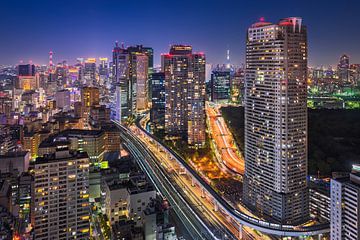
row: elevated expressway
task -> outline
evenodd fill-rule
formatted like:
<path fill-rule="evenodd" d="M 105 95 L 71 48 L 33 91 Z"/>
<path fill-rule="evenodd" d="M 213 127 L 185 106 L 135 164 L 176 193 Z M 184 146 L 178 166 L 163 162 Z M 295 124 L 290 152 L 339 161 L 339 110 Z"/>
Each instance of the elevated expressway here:
<path fill-rule="evenodd" d="M 179 156 L 176 152 L 164 145 L 142 127 L 138 121 L 136 121 L 136 126 L 130 130 L 117 123 L 121 131 L 122 136 L 126 145 L 131 148 L 133 152 L 146 152 L 145 157 L 153 154 L 149 149 L 149 144 L 154 145 L 162 152 L 165 153 L 169 161 L 176 163 L 182 173 L 185 174 L 191 178 L 192 191 L 197 191 L 200 189 L 201 198 L 208 199 L 212 202 L 214 211 L 222 215 L 225 220 L 224 224 L 228 227 L 230 225 L 235 225 L 238 230 L 238 234 L 236 238 L 242 239 L 246 233 L 243 229 L 250 228 L 266 234 L 284 237 L 294 237 L 317 236 L 321 237 L 321 235 L 330 231 L 329 223 L 310 226 L 302 226 L 284 225 L 273 223 L 258 219 L 241 212 L 230 203 L 223 198 L 190 166 L 186 162 L 183 158 Z M 162 188 L 164 178 L 166 182 L 166 175 L 161 178 L 156 174 L 159 170 L 153 168 L 152 164 L 147 159 L 140 162 L 144 169 L 147 169 L 147 174 L 153 178 L 153 181 L 158 188 Z M 197 217 L 196 221 L 200 226 L 196 232 L 201 232 L 197 235 L 202 239 L 204 232 L 207 232 L 205 239 L 218 239 L 219 237 L 214 234 L 214 230 L 208 227 L 203 220 Z M 178 197 L 184 199 L 189 192 L 178 192 Z M 163 189 L 157 189 L 162 193 L 167 191 Z M 169 183 L 173 186 L 177 184 L 173 182 Z M 155 162 L 157 156 L 152 156 Z M 188 217 L 191 215 L 183 214 Z M 192 216 L 199 216 L 195 214 Z M 184 203 L 186 207 L 185 199 Z"/>

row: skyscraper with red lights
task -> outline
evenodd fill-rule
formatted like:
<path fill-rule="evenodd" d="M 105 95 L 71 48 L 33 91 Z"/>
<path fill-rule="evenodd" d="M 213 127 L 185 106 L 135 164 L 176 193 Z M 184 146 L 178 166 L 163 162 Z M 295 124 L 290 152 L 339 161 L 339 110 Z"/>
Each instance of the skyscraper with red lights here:
<path fill-rule="evenodd" d="M 307 220 L 309 216 L 307 178 L 307 43 L 307 36 L 306 27 L 302 25 L 302 19 L 293 17 L 281 20 L 277 25 L 263 21 L 254 24 L 248 29 L 247 36 L 245 85 L 245 165 L 244 188 L 244 200 L 249 207 L 256 209 L 264 215 L 270 216 L 274 219 L 285 224 L 295 224 Z"/>

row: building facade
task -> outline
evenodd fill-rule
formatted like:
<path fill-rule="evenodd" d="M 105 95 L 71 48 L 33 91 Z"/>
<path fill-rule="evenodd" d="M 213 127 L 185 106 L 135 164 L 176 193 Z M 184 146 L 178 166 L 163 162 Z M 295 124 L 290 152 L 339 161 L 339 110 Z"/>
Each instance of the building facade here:
<path fill-rule="evenodd" d="M 286 224 L 295 224 L 307 220 L 309 216 L 309 200 L 307 184 L 307 96 L 307 40 L 306 27 L 302 25 L 302 18 L 286 18 L 275 24 L 262 21 L 254 24 L 248 29 L 247 36 L 245 86 L 245 164 L 244 187 L 244 201 L 248 206 L 277 221 Z"/>
<path fill-rule="evenodd" d="M 165 99 L 165 130 L 168 136 L 172 136 L 185 138 L 190 146 L 201 147 L 205 144 L 205 55 L 202 53 L 192 53 L 192 46 L 184 45 L 173 45 L 170 50 L 169 54 L 162 54 L 162 68 L 165 74 L 165 91 L 166 95 Z"/>
<path fill-rule="evenodd" d="M 230 89 L 231 78 L 231 74 L 230 69 L 220 70 L 222 69 L 216 69 L 212 72 L 211 77 L 211 99 L 212 101 L 225 100 L 229 100 L 230 98 L 230 93 L 231 87 Z"/>
<path fill-rule="evenodd" d="M 330 218 L 331 236 L 330 234 L 332 240 L 360 240 L 360 165 L 353 165 L 353 171 L 349 177 L 333 179 L 331 181 L 331 199 L 330 212 L 331 220 Z"/>
<path fill-rule="evenodd" d="M 158 129 L 161 128 L 163 129 L 165 124 L 165 74 L 162 72 L 158 72 L 160 73 L 155 73 L 151 74 L 152 98 L 152 105 L 150 111 L 150 120 L 153 125 Z"/>
<path fill-rule="evenodd" d="M 90 222 L 89 195 L 88 191 L 89 185 L 89 159 L 86 153 L 70 153 L 66 150 L 61 150 L 50 156 L 37 158 L 34 168 L 34 187 L 33 198 L 34 202 L 33 215 L 34 237 L 39 240 L 46 239 L 89 239 L 90 227 Z"/>

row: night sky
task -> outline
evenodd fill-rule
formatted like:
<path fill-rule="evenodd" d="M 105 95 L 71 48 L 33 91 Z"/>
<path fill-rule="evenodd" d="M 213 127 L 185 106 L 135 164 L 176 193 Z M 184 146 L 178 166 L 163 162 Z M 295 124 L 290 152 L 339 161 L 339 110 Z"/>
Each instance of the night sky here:
<path fill-rule="evenodd" d="M 266 21 L 276 22 L 281 18 L 291 16 L 300 16 L 308 27 L 309 57 L 309 65 L 323 65 L 336 64 L 340 55 L 344 53 L 349 54 L 353 63 L 360 63 L 360 18 L 359 14 L 360 0 L 307 0 L 269 1 L 243 0 L 184 0 L 180 1 L 164 0 L 134 0 L 130 1 L 122 0 L 111 1 L 103 0 L 61 0 L 57 1 L 43 0 L 30 1 L 14 0 L 3 0 L 0 4 L 0 64 L 14 64 L 22 60 L 40 64 L 47 63 L 49 49 L 55 52 L 54 59 L 56 63 L 66 59 L 72 64 L 77 57 L 110 57 L 115 39 L 128 45 L 139 44 L 153 47 L 155 52 L 155 63 L 159 65 L 160 59 L 159 55 L 168 51 L 170 44 L 177 43 L 193 44 L 195 50 L 205 52 L 209 63 L 225 63 L 226 48 L 230 49 L 232 62 L 238 64 L 244 62 L 245 36 L 247 28 L 261 17 L 265 17 Z"/>

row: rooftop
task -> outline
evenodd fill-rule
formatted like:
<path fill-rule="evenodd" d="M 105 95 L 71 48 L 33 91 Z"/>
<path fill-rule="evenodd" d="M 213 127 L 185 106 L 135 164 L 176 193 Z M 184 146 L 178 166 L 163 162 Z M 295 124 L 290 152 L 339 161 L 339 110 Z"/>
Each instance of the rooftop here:
<path fill-rule="evenodd" d="M 85 152 L 74 151 L 70 151 L 66 149 L 63 150 L 59 151 L 58 151 L 52 154 L 45 155 L 42 157 L 40 157 L 36 158 L 35 165 L 40 164 L 44 164 L 58 161 L 71 160 L 86 158 L 89 158 L 87 153 Z"/>

